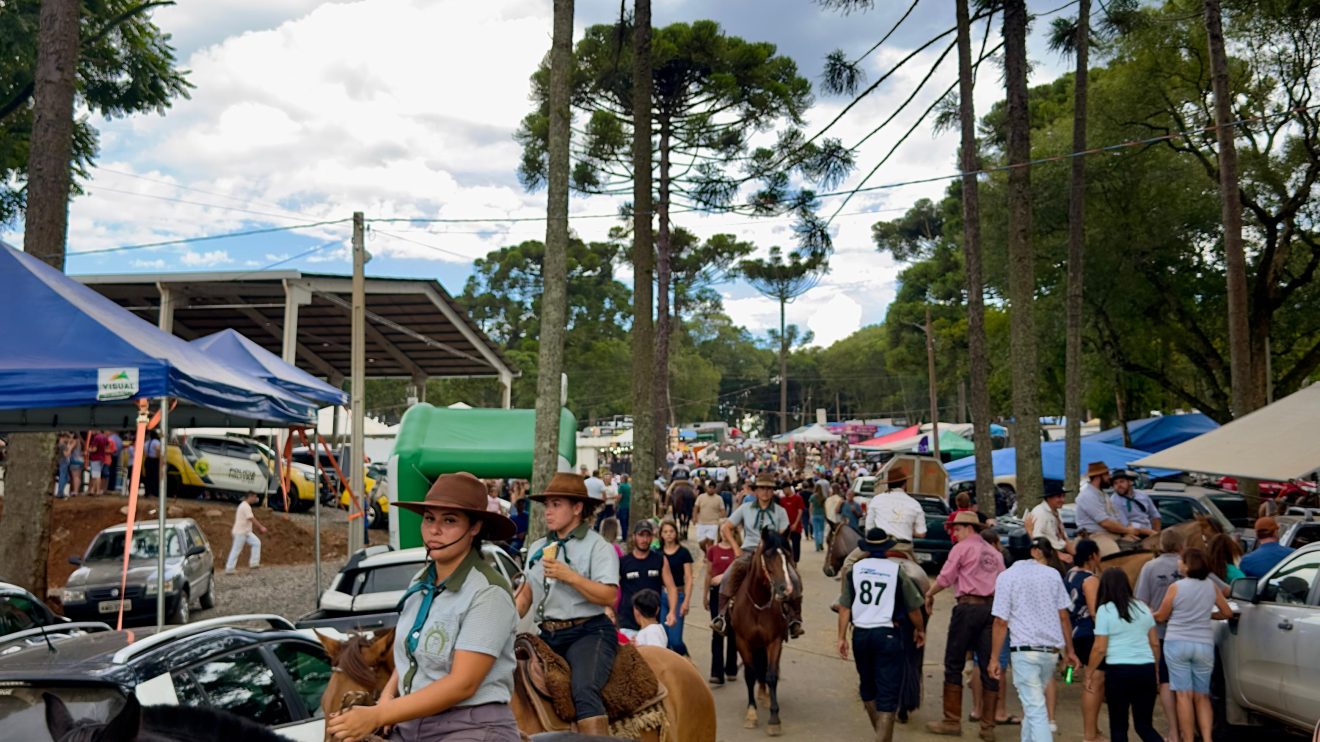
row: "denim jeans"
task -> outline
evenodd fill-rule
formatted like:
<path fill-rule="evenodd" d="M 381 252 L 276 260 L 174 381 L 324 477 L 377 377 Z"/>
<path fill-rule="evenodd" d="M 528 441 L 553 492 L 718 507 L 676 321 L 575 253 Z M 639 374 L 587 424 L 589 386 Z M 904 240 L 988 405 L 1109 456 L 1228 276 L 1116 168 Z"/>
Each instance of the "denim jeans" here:
<path fill-rule="evenodd" d="M 1044 652 L 1026 652 L 1020 651 L 1011 653 L 1011 660 L 1014 680 L 1024 712 L 1024 718 L 1021 729 L 1021 742 L 1053 742 L 1046 705 L 1045 690 L 1057 666 L 1059 654 Z"/>
<path fill-rule="evenodd" d="M 825 531 L 825 518 L 823 513 L 811 515 L 811 524 L 813 537 L 815 542 L 816 550 L 819 551 L 823 550 Z"/>
<path fill-rule="evenodd" d="M 671 627 L 665 624 L 669 610 L 667 596 L 662 595 L 659 622 L 664 627 L 668 640 L 668 648 L 673 651 L 686 657 L 689 653 L 683 639 L 684 617 L 680 614 L 676 616 L 675 624 Z M 684 591 L 679 590 L 677 603 L 680 609 L 685 598 Z"/>
<path fill-rule="evenodd" d="M 541 631 L 540 636 L 549 646 L 568 662 L 571 672 L 570 684 L 576 712 L 576 721 L 607 714 L 600 693 L 608 681 L 618 649 L 617 633 L 613 623 L 603 613 L 580 625 L 553 632 Z"/>
<path fill-rule="evenodd" d="M 66 496 L 66 489 L 71 480 L 71 473 L 70 468 L 72 459 L 68 458 L 61 458 L 58 467 L 58 474 L 56 492 L 56 496 L 61 497 Z"/>

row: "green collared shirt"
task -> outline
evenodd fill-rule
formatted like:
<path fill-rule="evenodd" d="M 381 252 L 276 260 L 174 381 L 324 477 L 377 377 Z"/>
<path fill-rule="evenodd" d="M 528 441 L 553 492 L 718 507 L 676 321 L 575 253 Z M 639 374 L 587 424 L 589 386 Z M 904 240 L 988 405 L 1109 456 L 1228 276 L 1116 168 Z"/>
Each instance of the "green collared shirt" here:
<path fill-rule="evenodd" d="M 406 645 L 409 630 L 416 624 L 425 597 L 423 592 L 410 593 L 403 601 L 394 646 L 395 665 L 400 669 L 400 694 L 413 693 L 450 674 L 455 650 L 476 652 L 494 657 L 495 663 L 474 695 L 459 704 L 463 706 L 509 702 L 513 688 L 514 655 L 513 646 L 518 617 L 509 586 L 500 573 L 484 561 L 474 548 L 447 579 L 433 599 L 428 613 L 418 629 L 418 639 L 413 657 L 417 667 L 405 688 L 405 670 L 411 667 Z M 418 580 L 432 580 L 434 573 L 429 567 Z"/>
<path fill-rule="evenodd" d="M 529 547 L 529 565 L 525 571 L 533 592 L 533 604 L 536 608 L 535 618 L 538 623 L 544 620 L 564 620 L 593 617 L 604 614 L 605 607 L 591 602 L 577 590 L 559 581 L 550 584 L 545 577 L 541 552 L 549 539 L 541 538 Z M 571 567 L 575 572 L 592 581 L 617 587 L 619 583 L 619 559 L 615 548 L 584 522 L 572 531 L 563 541 L 557 560 Z"/>

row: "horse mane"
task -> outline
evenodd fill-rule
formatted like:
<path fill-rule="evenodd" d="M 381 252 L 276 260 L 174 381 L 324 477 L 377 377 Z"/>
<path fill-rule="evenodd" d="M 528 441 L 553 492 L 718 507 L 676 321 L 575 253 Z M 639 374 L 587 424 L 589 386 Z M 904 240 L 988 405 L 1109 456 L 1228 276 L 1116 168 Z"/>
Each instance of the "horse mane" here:
<path fill-rule="evenodd" d="M 335 658 L 335 668 L 343 672 L 355 682 L 367 688 L 375 688 L 377 684 L 376 671 L 363 659 L 364 651 L 372 644 L 362 634 L 353 634 L 343 645 L 337 658 Z"/>

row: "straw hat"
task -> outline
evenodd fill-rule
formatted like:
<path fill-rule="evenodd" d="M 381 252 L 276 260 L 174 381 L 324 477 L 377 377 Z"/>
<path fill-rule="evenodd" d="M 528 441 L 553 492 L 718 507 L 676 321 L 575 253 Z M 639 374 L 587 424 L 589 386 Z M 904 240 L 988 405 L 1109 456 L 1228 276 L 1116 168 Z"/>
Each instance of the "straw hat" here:
<path fill-rule="evenodd" d="M 982 523 L 976 513 L 969 511 L 962 511 L 957 513 L 949 525 L 966 525 L 972 527 L 979 531 L 983 529 L 987 526 Z"/>
<path fill-rule="evenodd" d="M 774 478 L 767 474 L 761 474 L 756 477 L 754 484 L 754 488 L 769 488 L 774 489 L 778 486 Z"/>
<path fill-rule="evenodd" d="M 463 511 L 475 519 L 483 521 L 481 537 L 494 541 L 507 541 L 515 535 L 516 527 L 512 520 L 500 513 L 488 511 L 487 486 L 471 473 L 461 472 L 441 475 L 430 488 L 424 500 L 419 502 L 408 502 L 402 501 L 395 503 L 397 507 L 421 514 L 432 509 L 443 509 Z"/>

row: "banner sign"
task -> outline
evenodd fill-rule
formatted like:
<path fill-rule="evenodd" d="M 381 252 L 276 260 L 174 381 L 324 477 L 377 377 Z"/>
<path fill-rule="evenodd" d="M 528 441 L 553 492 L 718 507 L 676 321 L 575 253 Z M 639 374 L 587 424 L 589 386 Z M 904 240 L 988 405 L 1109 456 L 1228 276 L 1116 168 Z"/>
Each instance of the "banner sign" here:
<path fill-rule="evenodd" d="M 130 399 L 139 392 L 139 370 L 135 368 L 99 368 L 97 380 L 97 400 L 102 401 Z"/>

